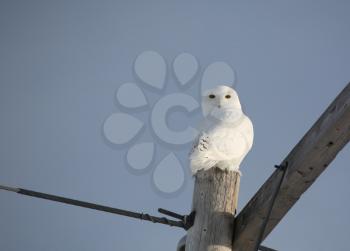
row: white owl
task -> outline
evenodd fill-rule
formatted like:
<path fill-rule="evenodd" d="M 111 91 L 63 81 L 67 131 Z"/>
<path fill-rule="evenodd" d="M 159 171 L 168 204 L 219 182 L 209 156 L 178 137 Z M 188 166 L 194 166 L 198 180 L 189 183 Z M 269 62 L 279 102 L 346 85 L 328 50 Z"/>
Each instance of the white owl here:
<path fill-rule="evenodd" d="M 239 99 L 236 91 L 229 87 L 221 85 L 213 89 L 206 91 L 202 97 L 202 107 L 204 118 L 199 128 L 199 132 L 198 136 L 195 140 L 190 155 L 190 167 L 194 176 L 201 169 L 206 170 L 213 167 L 217 167 L 223 170 L 229 170 L 236 171 L 240 173 L 239 168 L 241 162 L 252 147 L 254 135 L 252 121 L 243 113 Z"/>

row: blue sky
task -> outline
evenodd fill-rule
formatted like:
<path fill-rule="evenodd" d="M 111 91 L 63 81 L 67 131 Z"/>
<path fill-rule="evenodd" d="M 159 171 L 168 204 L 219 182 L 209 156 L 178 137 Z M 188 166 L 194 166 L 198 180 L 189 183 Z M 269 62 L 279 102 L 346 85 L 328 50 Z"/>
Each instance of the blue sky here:
<path fill-rule="evenodd" d="M 143 172 L 133 172 L 125 163 L 126 147 L 114 147 L 107 143 L 102 134 L 103 123 L 109 115 L 121 109 L 115 101 L 115 91 L 125 82 L 139 82 L 133 71 L 134 60 L 142 51 L 153 50 L 164 56 L 170 72 L 171 63 L 178 54 L 186 52 L 196 56 L 201 68 L 190 89 L 179 89 L 172 73 L 167 74 L 165 91 L 155 92 L 146 87 L 147 98 L 153 104 L 164 95 L 180 91 L 195 96 L 205 67 L 216 61 L 225 61 L 237 72 L 237 89 L 245 111 L 252 120 L 255 128 L 255 140 L 253 148 L 241 167 L 243 173 L 239 202 L 240 210 L 273 171 L 273 166 L 281 161 L 350 80 L 350 21 L 348 1 L 176 1 L 11 1 L 3 0 L 0 4 L 0 139 L 0 184 L 16 186 L 127 209 L 157 214 L 156 209 L 162 207 L 181 213 L 190 212 L 193 182 L 186 164 L 189 145 L 175 149 L 184 168 L 185 184 L 176 194 L 167 195 L 159 192 L 152 182 L 153 166 Z M 186 233 L 182 230 L 22 196 L 0 191 L 0 249 L 9 251 L 26 250 L 30 251 L 51 250 L 174 250 L 179 239 Z M 348 194 L 350 171 L 348 167 L 350 149 L 347 145 L 330 166 L 304 195 L 265 241 L 266 245 L 283 251 L 318 250 L 348 250 L 348 237 L 350 202 Z M 169 120 L 195 124 L 201 116 L 189 116 L 180 111 Z M 159 161 L 169 150 L 160 144 L 155 161 Z M 158 142 L 153 134 L 145 130 L 141 140 Z M 149 121 L 149 110 L 136 111 L 144 123 Z"/>

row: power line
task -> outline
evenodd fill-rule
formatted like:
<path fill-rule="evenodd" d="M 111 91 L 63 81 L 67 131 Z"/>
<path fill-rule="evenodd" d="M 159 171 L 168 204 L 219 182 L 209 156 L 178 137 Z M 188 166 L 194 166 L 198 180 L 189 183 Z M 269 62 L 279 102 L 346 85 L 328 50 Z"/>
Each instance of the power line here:
<path fill-rule="evenodd" d="M 158 217 L 143 213 L 134 212 L 116 208 L 101 205 L 87 202 L 68 198 L 34 191 L 21 188 L 16 188 L 5 186 L 0 185 L 0 190 L 4 190 L 28 196 L 49 200 L 67 204 L 82 207 L 110 213 L 124 216 L 129 217 L 161 224 L 183 228 L 187 231 L 193 223 L 194 213 L 192 213 L 188 216 L 182 216 L 164 209 L 159 209 L 159 212 L 167 214 L 175 218 L 180 218 L 180 221 L 171 220 L 165 217 Z"/>

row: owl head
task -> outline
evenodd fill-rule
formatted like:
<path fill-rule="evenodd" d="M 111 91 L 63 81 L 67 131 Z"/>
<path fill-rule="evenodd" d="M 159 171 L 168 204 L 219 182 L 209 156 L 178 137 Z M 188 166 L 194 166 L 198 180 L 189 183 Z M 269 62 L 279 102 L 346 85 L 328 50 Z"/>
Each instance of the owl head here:
<path fill-rule="evenodd" d="M 222 113 L 226 111 L 241 111 L 241 106 L 238 95 L 235 90 L 230 87 L 224 85 L 220 85 L 212 89 L 205 91 L 202 95 L 202 109 L 204 117 L 206 117 L 209 115 L 213 115 L 213 113 Z"/>

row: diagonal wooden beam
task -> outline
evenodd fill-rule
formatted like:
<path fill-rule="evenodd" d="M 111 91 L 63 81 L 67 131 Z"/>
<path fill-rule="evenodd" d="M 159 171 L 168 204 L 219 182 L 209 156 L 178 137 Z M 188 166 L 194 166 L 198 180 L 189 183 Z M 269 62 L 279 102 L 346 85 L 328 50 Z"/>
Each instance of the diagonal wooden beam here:
<path fill-rule="evenodd" d="M 283 183 L 279 191 L 263 236 L 263 239 L 269 234 L 290 209 L 298 200 L 303 193 L 309 188 L 319 175 L 323 172 L 338 153 L 348 142 L 350 138 L 350 82 L 331 104 L 322 115 L 283 161 L 281 165 L 288 163 L 288 168 L 285 175 Z M 266 217 L 268 208 L 275 188 L 277 187 L 282 174 L 279 170 L 276 170 L 262 186 L 240 213 L 235 220 L 235 229 L 233 239 L 233 251 L 253 251 L 264 219 Z"/>

